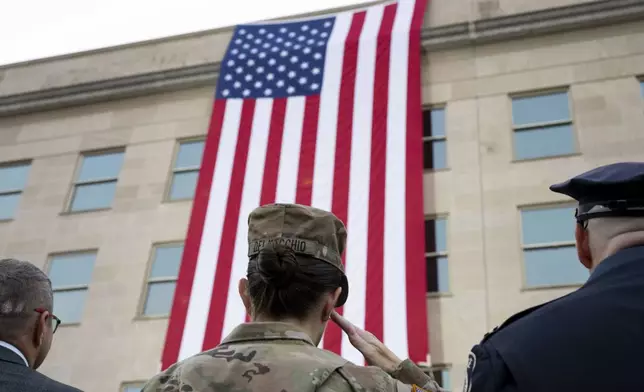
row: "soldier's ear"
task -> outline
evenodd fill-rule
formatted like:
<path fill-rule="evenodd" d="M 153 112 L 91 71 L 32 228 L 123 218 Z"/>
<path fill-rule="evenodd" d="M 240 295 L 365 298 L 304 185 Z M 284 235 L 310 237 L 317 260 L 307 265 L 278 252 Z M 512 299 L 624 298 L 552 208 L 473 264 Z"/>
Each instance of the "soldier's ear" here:
<path fill-rule="evenodd" d="M 238 289 L 240 297 L 245 307 L 246 311 L 248 315 L 251 315 L 251 302 L 248 290 L 248 280 L 245 278 L 241 278 L 239 281 L 238 285 Z"/>
<path fill-rule="evenodd" d="M 329 320 L 331 314 L 335 308 L 341 294 L 343 288 L 337 288 L 331 295 L 326 298 L 322 311 L 322 321 L 325 322 Z"/>

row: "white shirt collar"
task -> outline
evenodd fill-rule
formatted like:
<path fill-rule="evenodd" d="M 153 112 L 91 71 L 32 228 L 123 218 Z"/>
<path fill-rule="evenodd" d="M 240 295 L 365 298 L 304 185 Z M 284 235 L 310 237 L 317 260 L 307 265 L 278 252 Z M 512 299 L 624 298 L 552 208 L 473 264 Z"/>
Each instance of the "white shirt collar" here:
<path fill-rule="evenodd" d="M 12 351 L 20 357 L 24 362 L 27 367 L 29 367 L 28 361 L 21 351 L 14 346 L 4 341 L 0 341 L 0 347 L 4 347 Z"/>

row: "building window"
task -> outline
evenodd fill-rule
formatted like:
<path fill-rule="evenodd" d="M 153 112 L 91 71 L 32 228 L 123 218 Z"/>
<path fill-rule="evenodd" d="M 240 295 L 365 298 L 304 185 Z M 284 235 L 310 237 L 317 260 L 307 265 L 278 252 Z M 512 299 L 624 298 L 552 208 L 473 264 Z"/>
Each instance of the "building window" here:
<path fill-rule="evenodd" d="M 447 254 L 447 220 L 443 218 L 439 218 L 425 221 L 425 251 L 427 282 L 427 293 L 444 293 L 449 291 L 448 257 Z"/>
<path fill-rule="evenodd" d="M 589 278 L 589 272 L 578 260 L 574 237 L 574 215 L 575 209 L 571 207 L 557 207 L 551 208 L 525 209 L 521 211 L 523 257 L 524 261 L 525 282 L 526 288 L 578 285 L 582 284 Z"/>
<path fill-rule="evenodd" d="M 124 151 L 113 151 L 109 152 L 83 154 L 81 161 L 80 168 L 73 186 L 73 190 L 69 208 L 69 211 L 74 212 L 97 210 L 110 208 L 115 195 L 117 180 L 123 163 Z"/>
<path fill-rule="evenodd" d="M 644 99 L 644 80 L 640 80 L 640 87 L 641 95 Z"/>
<path fill-rule="evenodd" d="M 450 372 L 448 368 L 432 368 L 432 373 L 433 377 L 436 381 L 443 389 L 447 390 L 451 390 Z"/>
<path fill-rule="evenodd" d="M 567 91 L 561 92 L 512 98 L 512 109 L 514 136 L 514 152 L 516 160 L 523 160 L 559 156 L 571 154 L 576 151 L 575 140 L 569 106 L 569 96 Z"/>
<path fill-rule="evenodd" d="M 94 268 L 96 256 L 96 252 L 80 252 L 55 255 L 50 257 L 49 268 L 49 277 L 52 284 L 54 299 L 54 307 L 53 311 L 61 320 L 63 324 L 78 323 L 81 321 L 89 286 Z"/>
<path fill-rule="evenodd" d="M 446 145 L 445 120 L 445 108 L 431 108 L 423 111 L 423 139 L 424 169 L 437 170 L 447 168 Z"/>
<path fill-rule="evenodd" d="M 194 198 L 198 176 L 202 159 L 204 146 L 204 141 L 186 141 L 179 144 L 172 171 L 172 177 L 169 191 L 167 196 L 168 200 L 185 200 Z"/>
<path fill-rule="evenodd" d="M 31 164 L 22 162 L 20 163 L 10 163 L 0 165 L 0 221 L 13 219 L 17 210 L 22 193 L 27 183 L 27 179 Z"/>
<path fill-rule="evenodd" d="M 141 314 L 145 316 L 167 316 L 170 312 L 183 251 L 183 244 L 168 244 L 156 245 L 153 247 L 152 258 L 146 283 L 145 296 Z"/>
<path fill-rule="evenodd" d="M 128 383 L 123 383 L 121 388 L 121 392 L 141 392 L 143 387 L 145 383 L 143 382 L 126 382 Z"/>

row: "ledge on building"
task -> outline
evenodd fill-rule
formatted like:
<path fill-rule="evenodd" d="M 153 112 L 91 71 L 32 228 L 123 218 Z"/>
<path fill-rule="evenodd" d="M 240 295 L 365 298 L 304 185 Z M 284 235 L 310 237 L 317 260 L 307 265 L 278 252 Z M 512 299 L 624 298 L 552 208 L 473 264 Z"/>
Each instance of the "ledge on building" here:
<path fill-rule="evenodd" d="M 644 0 L 600 0 L 567 6 L 430 28 L 426 28 L 422 33 L 422 50 L 426 52 L 483 44 L 580 29 L 586 29 L 618 23 L 644 20 Z M 0 117 L 2 117 L 88 104 L 160 93 L 195 87 L 215 86 L 220 66 L 218 61 L 197 65 L 141 74 L 10 95 L 0 96 Z"/>

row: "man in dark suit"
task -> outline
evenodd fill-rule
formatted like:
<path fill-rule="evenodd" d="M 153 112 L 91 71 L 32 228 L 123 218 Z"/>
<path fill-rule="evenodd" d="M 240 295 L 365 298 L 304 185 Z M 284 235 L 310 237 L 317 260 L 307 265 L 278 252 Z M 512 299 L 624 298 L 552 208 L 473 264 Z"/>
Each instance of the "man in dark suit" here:
<path fill-rule="evenodd" d="M 0 392 L 81 392 L 79 390 L 48 378 L 35 370 L 42 364 L 48 353 L 52 342 L 54 332 L 60 323 L 59 319 L 51 313 L 53 306 L 53 294 L 50 280 L 40 269 L 29 263 L 11 259 L 2 259 L 0 263 Z"/>

